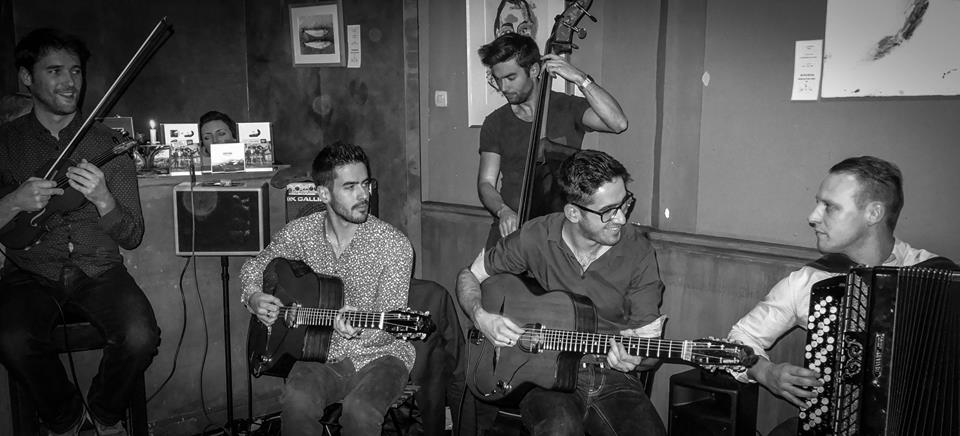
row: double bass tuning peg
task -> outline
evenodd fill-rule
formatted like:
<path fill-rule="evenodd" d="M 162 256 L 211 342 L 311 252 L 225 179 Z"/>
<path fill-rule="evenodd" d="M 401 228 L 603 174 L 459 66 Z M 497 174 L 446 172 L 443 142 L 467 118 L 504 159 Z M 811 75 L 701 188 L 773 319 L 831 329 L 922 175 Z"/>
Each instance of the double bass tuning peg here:
<path fill-rule="evenodd" d="M 566 22 L 562 22 L 562 24 L 566 27 L 567 27 L 576 33 L 579 39 L 583 39 L 587 36 L 587 32 L 584 28 L 575 26 L 567 23 Z"/>
<path fill-rule="evenodd" d="M 597 18 L 592 15 L 588 12 L 586 8 L 584 8 L 578 1 L 575 5 L 577 8 L 581 10 L 581 12 L 589 18 L 595 23 L 598 22 Z M 582 36 L 580 37 L 582 38 L 586 35 Z"/>

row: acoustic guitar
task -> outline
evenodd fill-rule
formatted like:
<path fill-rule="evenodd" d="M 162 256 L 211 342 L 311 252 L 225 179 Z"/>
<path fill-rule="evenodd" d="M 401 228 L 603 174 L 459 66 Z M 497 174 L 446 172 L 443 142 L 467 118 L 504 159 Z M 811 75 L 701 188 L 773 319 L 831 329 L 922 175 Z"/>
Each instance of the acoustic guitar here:
<path fill-rule="evenodd" d="M 384 312 L 351 311 L 339 312 L 343 305 L 343 283 L 339 278 L 316 273 L 303 262 L 277 258 L 270 262 L 264 272 L 264 292 L 278 297 L 282 302 L 277 321 L 271 326 L 266 326 L 255 316 L 251 316 L 248 333 L 248 360 L 251 373 L 257 377 L 264 375 L 286 378 L 296 361 L 326 362 L 328 356 L 334 320 L 339 313 L 355 328 L 382 330 L 404 340 L 423 339 L 436 329 L 427 312 L 418 312 L 407 309 Z"/>
<path fill-rule="evenodd" d="M 482 307 L 492 313 L 498 313 L 521 325 L 525 330 L 514 347 L 496 347 L 474 328 L 470 332 L 467 346 L 468 352 L 467 385 L 480 400 L 505 405 L 516 405 L 521 397 L 534 386 L 568 393 L 575 390 L 581 358 L 585 355 L 602 355 L 608 352 L 610 338 L 622 344 L 628 353 L 635 356 L 651 357 L 711 368 L 722 366 L 751 366 L 757 359 L 750 347 L 712 339 L 684 340 L 654 339 L 597 333 L 597 314 L 589 297 L 562 291 L 545 292 L 532 278 L 501 274 L 487 279 L 482 285 Z"/>

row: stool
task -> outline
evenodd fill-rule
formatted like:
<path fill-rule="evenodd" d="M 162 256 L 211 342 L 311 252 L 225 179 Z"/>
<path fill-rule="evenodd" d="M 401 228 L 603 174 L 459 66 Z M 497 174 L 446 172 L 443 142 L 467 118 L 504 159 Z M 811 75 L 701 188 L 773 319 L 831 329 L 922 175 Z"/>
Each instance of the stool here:
<path fill-rule="evenodd" d="M 724 371 L 712 373 L 696 369 L 672 375 L 670 379 L 668 435 L 752 436 L 756 434 L 757 399 L 758 393 L 757 383 L 740 383 Z"/>
<path fill-rule="evenodd" d="M 57 353 L 77 352 L 101 349 L 105 346 L 105 340 L 97 329 L 90 322 L 82 321 L 81 315 L 68 312 L 66 314 L 66 323 L 58 325 L 54 330 L 52 337 Z M 17 380 L 10 376 L 9 381 L 13 430 L 16 435 L 32 435 L 45 434 L 40 432 L 39 418 L 33 402 L 26 391 L 22 388 Z M 133 390 L 130 394 L 131 401 L 128 407 L 126 420 L 129 434 L 137 436 L 148 436 L 145 387 L 142 373 L 135 383 Z M 70 342 L 65 344 L 65 339 Z"/>
<path fill-rule="evenodd" d="M 388 409 L 385 421 L 389 419 L 392 428 L 388 428 L 385 424 L 383 430 L 385 435 L 390 429 L 395 434 L 399 436 L 404 436 L 410 433 L 404 429 L 397 414 L 397 409 L 404 406 L 415 407 L 414 394 L 419 390 L 419 386 L 408 383 L 399 397 Z M 329 436 L 339 435 L 340 426 L 338 422 L 339 418 L 342 413 L 342 403 L 337 402 L 328 406 L 321 421 L 326 435 Z"/>

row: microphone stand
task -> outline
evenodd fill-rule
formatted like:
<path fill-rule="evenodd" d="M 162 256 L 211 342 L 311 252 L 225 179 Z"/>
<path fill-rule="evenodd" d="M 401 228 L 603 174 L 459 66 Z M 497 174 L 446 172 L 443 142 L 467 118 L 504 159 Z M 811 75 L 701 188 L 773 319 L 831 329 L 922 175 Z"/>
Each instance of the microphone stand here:
<path fill-rule="evenodd" d="M 230 298 L 228 286 L 229 280 L 229 256 L 221 256 L 221 274 L 223 298 L 223 303 L 225 362 L 226 390 L 227 400 L 227 426 L 231 435 L 236 435 L 236 428 L 234 419 L 233 400 L 232 371 L 231 346 L 231 338 L 229 304 Z"/>

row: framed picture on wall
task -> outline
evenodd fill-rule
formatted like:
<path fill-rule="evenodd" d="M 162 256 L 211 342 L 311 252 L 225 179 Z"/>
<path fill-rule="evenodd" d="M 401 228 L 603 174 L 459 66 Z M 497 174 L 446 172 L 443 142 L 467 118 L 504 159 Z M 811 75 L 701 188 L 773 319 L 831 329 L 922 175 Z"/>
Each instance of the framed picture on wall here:
<path fill-rule="evenodd" d="M 290 22 L 293 62 L 294 66 L 345 66 L 345 57 L 344 30 L 342 16 L 342 4 L 340 0 L 326 0 L 314 3 L 290 5 Z"/>

